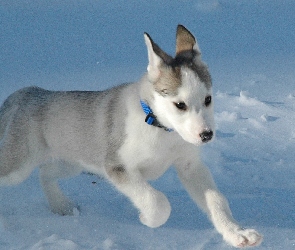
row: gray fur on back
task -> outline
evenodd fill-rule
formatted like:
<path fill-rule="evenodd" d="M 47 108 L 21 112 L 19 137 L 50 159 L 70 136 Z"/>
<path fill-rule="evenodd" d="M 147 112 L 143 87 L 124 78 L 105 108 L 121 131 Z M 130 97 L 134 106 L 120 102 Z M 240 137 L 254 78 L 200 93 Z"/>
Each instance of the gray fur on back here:
<path fill-rule="evenodd" d="M 100 165 L 106 160 L 112 160 L 116 159 L 116 152 L 123 141 L 124 133 L 124 123 L 122 122 L 127 112 L 120 96 L 122 92 L 127 85 L 122 85 L 114 89 L 101 92 L 95 91 L 50 91 L 35 87 L 30 87 L 22 89 L 14 93 L 5 101 L 0 110 L 0 135 L 2 140 L 6 143 L 18 140 L 15 145 L 20 148 L 13 151 L 23 154 L 23 161 L 33 155 L 43 156 L 39 159 L 34 159 L 35 164 L 39 164 L 50 159 L 64 160 L 69 162 L 82 161 L 86 164 L 93 165 Z M 0 162 L 1 175 L 6 175 L 8 171 L 16 170 L 8 166 L 4 161 Z M 7 133 L 6 129 L 13 130 Z M 3 138 L 8 136 L 12 138 Z M 90 147 L 92 150 L 86 150 Z"/>

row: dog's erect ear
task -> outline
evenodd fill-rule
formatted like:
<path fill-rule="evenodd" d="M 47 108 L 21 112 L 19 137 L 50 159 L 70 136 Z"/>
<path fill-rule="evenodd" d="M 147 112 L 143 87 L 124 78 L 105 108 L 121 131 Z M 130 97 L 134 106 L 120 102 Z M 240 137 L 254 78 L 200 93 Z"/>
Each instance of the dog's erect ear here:
<path fill-rule="evenodd" d="M 186 29 L 183 25 L 179 25 L 177 26 L 176 41 L 176 56 L 183 52 L 189 51 L 193 51 L 198 55 L 202 54 L 201 53 L 197 42 L 195 38 L 190 32 L 190 31 Z"/>
<path fill-rule="evenodd" d="M 163 64 L 168 64 L 172 61 L 172 57 L 167 54 L 162 50 L 160 48 L 156 43 L 154 43 L 150 36 L 146 33 L 144 33 L 144 37 L 147 48 L 148 53 L 148 57 L 149 63 L 147 68 L 148 72 L 149 80 L 153 82 L 157 81 L 160 75 Z"/>

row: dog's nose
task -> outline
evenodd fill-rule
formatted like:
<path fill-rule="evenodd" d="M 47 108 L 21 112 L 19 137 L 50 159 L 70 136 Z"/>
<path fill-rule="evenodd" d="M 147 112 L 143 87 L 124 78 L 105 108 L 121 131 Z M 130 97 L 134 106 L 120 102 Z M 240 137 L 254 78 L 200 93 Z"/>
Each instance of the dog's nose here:
<path fill-rule="evenodd" d="M 211 140 L 213 136 L 213 131 L 209 130 L 207 130 L 203 132 L 200 134 L 200 137 L 202 141 L 203 142 L 205 143 Z"/>

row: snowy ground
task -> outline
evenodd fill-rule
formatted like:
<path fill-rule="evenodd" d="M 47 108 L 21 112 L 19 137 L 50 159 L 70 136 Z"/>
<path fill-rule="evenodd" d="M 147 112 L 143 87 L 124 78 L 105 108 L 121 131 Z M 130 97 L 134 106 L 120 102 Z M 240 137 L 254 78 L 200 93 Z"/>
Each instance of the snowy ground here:
<path fill-rule="evenodd" d="M 0 2 L 0 102 L 18 88 L 31 85 L 57 90 L 76 89 L 85 90 L 104 89 L 122 82 L 135 81 L 144 73 L 147 61 L 146 50 L 142 35 L 144 31 L 148 32 L 163 49 L 173 55 L 175 43 L 175 28 L 178 23 L 185 24 L 197 37 L 205 60 L 209 65 L 214 82 L 214 92 L 217 132 L 217 139 L 204 147 L 204 160 L 210 168 L 219 187 L 229 200 L 234 215 L 244 226 L 257 228 L 264 236 L 264 241 L 258 249 L 295 249 L 295 59 L 295 29 L 295 2 L 290 0 L 281 1 L 269 0 L 242 0 L 156 1 L 87 1 L 71 0 L 59 1 L 8 0 Z M 65 192 L 81 206 L 81 213 L 71 217 L 61 217 L 50 212 L 39 184 L 37 171 L 26 181 L 16 187 L 1 187 L 0 192 L 1 203 L 0 212 L 0 249 L 70 249 L 122 249 L 126 250 L 149 249 L 232 249 L 224 243 L 205 216 L 192 202 L 179 182 L 175 173 L 172 169 L 152 184 L 166 194 L 173 205 L 171 217 L 165 225 L 157 229 L 151 229 L 139 224 L 136 211 L 125 197 L 116 192 L 107 182 L 97 177 L 85 174 L 61 183 Z"/>

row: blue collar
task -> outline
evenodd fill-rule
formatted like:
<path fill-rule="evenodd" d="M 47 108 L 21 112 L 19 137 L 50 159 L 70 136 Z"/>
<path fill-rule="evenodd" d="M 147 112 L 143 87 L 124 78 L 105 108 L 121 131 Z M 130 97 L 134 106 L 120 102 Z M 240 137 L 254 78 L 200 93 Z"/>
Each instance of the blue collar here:
<path fill-rule="evenodd" d="M 156 126 L 157 127 L 162 128 L 166 131 L 171 132 L 174 130 L 172 129 L 170 129 L 164 126 L 158 121 L 156 116 L 153 112 L 152 110 L 144 101 L 140 100 L 141 105 L 143 110 L 147 116 L 146 117 L 145 122 L 150 125 Z"/>

